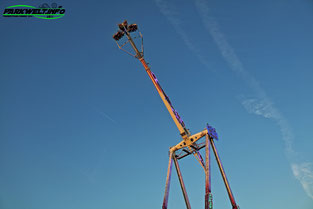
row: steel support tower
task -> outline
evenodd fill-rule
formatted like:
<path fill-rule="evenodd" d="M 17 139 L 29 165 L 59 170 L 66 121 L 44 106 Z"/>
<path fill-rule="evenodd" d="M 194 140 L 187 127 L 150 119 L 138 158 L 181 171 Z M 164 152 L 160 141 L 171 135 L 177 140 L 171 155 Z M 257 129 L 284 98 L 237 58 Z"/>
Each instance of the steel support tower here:
<path fill-rule="evenodd" d="M 119 30 L 113 35 L 113 39 L 115 40 L 119 48 L 138 59 L 142 64 L 145 70 L 160 96 L 179 131 L 182 138 L 182 141 L 169 149 L 169 158 L 164 197 L 163 200 L 162 209 L 167 209 L 171 178 L 172 167 L 173 161 L 175 166 L 178 177 L 187 209 L 191 209 L 186 189 L 178 161 L 187 156 L 194 155 L 195 157 L 203 168 L 205 173 L 205 209 L 213 209 L 213 203 L 211 190 L 210 149 L 212 148 L 215 157 L 224 182 L 231 204 L 233 209 L 239 209 L 239 207 L 236 203 L 224 170 L 214 142 L 214 141 L 219 139 L 215 129 L 207 124 L 204 130 L 192 135 L 186 127 L 183 121 L 175 109 L 159 83 L 158 79 L 150 69 L 144 58 L 142 35 L 138 30 L 137 24 L 128 24 L 126 20 L 122 23 L 118 24 Z M 133 40 L 138 37 L 141 41 L 141 46 L 140 51 Z M 133 54 L 123 48 L 128 42 L 133 50 Z M 204 161 L 199 151 L 203 148 L 205 148 L 205 159 Z M 126 36 L 127 38 L 124 43 L 119 42 Z M 134 32 L 138 33 L 135 37 L 130 35 Z"/>

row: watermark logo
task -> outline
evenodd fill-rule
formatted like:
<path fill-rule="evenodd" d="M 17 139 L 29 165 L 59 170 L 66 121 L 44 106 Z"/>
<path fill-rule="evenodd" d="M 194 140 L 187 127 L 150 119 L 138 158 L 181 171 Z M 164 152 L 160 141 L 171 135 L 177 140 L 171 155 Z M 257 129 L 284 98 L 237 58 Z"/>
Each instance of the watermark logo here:
<path fill-rule="evenodd" d="M 42 19 L 56 19 L 60 18 L 64 16 L 66 11 L 62 6 L 58 6 L 56 3 L 52 3 L 50 7 L 47 3 L 43 3 L 45 4 L 42 4 L 37 8 L 33 6 L 27 5 L 16 5 L 10 6 L 4 9 L 3 13 L 3 17 L 34 17 Z"/>

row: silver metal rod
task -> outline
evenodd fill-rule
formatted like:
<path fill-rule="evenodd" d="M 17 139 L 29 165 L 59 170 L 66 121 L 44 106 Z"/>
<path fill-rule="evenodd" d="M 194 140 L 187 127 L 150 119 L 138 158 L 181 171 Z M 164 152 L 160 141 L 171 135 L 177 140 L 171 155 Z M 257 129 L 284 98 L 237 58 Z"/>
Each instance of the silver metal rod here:
<path fill-rule="evenodd" d="M 142 56 L 141 53 L 140 53 L 132 39 L 129 33 L 127 32 L 125 32 L 126 35 L 130 43 L 136 54 L 136 56 L 139 60 Z"/>
<path fill-rule="evenodd" d="M 177 159 L 175 155 L 175 153 L 173 153 L 173 158 L 175 166 L 177 173 L 180 183 L 183 194 L 185 201 L 187 209 L 191 209 L 190 203 L 188 197 L 185 186 L 183 180 L 179 166 Z"/>
<path fill-rule="evenodd" d="M 171 151 L 169 155 L 169 160 L 167 174 L 166 183 L 164 197 L 162 207 L 162 209 L 167 209 L 168 199 L 170 187 L 171 174 L 172 166 L 173 158 L 172 160 L 172 155 L 173 155 Z"/>

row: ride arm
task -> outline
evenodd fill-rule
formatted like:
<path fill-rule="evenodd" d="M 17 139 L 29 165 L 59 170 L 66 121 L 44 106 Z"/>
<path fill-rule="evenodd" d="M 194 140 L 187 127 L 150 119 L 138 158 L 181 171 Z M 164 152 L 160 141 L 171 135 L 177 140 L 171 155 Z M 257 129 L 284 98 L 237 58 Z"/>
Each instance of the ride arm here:
<path fill-rule="evenodd" d="M 182 138 L 186 140 L 190 135 L 190 133 L 186 127 L 183 121 L 180 117 L 178 113 L 174 108 L 171 103 L 168 97 L 160 85 L 156 77 L 150 69 L 148 65 L 143 57 L 143 53 L 138 50 L 132 38 L 129 33 L 130 32 L 125 31 L 125 33 L 136 55 L 134 56 L 141 62 L 145 69 L 148 75 L 160 96 L 167 109 L 175 123 L 179 131 Z"/>
<path fill-rule="evenodd" d="M 139 59 L 144 67 L 148 75 L 160 96 L 167 109 L 176 125 L 183 139 L 187 139 L 190 134 L 188 130 L 187 130 L 183 121 L 180 117 L 178 113 L 174 108 L 171 103 L 168 97 L 160 85 L 156 77 L 153 72 L 152 73 L 149 67 L 142 56 Z"/>

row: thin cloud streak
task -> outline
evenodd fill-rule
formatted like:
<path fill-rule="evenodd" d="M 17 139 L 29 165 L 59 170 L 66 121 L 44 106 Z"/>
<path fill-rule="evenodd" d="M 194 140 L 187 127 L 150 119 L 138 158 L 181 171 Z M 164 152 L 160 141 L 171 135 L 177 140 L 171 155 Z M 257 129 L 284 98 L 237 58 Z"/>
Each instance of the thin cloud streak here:
<path fill-rule="evenodd" d="M 106 118 L 115 124 L 116 124 L 118 123 L 109 116 L 109 115 L 102 111 L 99 111 L 100 115 L 104 116 Z"/>
<path fill-rule="evenodd" d="M 102 116 L 107 119 L 111 121 L 112 123 L 117 124 L 117 122 L 113 119 L 106 113 L 103 111 L 102 111 L 98 108 L 94 106 L 92 106 L 92 110 L 93 109 L 97 112 Z"/>
<path fill-rule="evenodd" d="M 290 160 L 291 161 L 296 158 L 298 154 L 294 151 L 292 147 L 294 136 L 291 130 L 292 130 L 288 122 L 284 117 L 274 106 L 269 100 L 259 99 L 253 98 L 247 99 L 243 97 L 242 96 L 241 101 L 241 102 L 246 111 L 251 114 L 255 114 L 269 119 L 273 119 L 273 120 L 278 126 L 282 135 L 282 138 L 284 142 L 286 155 L 289 161 Z"/>
<path fill-rule="evenodd" d="M 291 161 L 296 161 L 295 156 L 297 155 L 293 148 L 292 144 L 294 137 L 288 122 L 280 112 L 277 108 L 275 108 L 271 101 L 266 94 L 254 77 L 249 74 L 244 68 L 240 60 L 237 56 L 233 48 L 229 44 L 226 39 L 224 35 L 220 30 L 217 22 L 214 18 L 209 15 L 210 11 L 207 2 L 203 0 L 195 0 L 195 4 L 197 9 L 200 14 L 204 25 L 211 35 L 218 47 L 222 55 L 229 65 L 232 70 L 236 73 L 254 90 L 256 94 L 259 99 L 243 99 L 242 104 L 248 112 L 268 118 L 273 119 L 277 124 L 280 128 L 282 135 L 283 140 L 285 143 L 285 151 L 290 162 Z M 301 184 L 303 188 L 307 195 L 313 199 L 313 171 L 311 163 L 291 163 L 291 168 L 295 177 Z"/>
<path fill-rule="evenodd" d="M 309 197 L 310 196 L 313 200 L 313 172 L 312 163 L 303 163 L 301 164 L 293 164 L 291 165 L 294 176 L 299 180 L 303 188 Z"/>
<path fill-rule="evenodd" d="M 187 34 L 186 34 L 181 26 L 182 24 L 179 17 L 178 18 L 178 13 L 174 8 L 169 6 L 169 5 L 166 1 L 162 0 L 155 0 L 156 4 L 159 8 L 161 13 L 165 16 L 172 25 L 177 33 L 181 38 L 185 44 L 196 56 L 204 66 L 209 67 L 207 68 L 211 69 L 211 67 L 209 63 L 203 56 L 189 38 Z"/>

